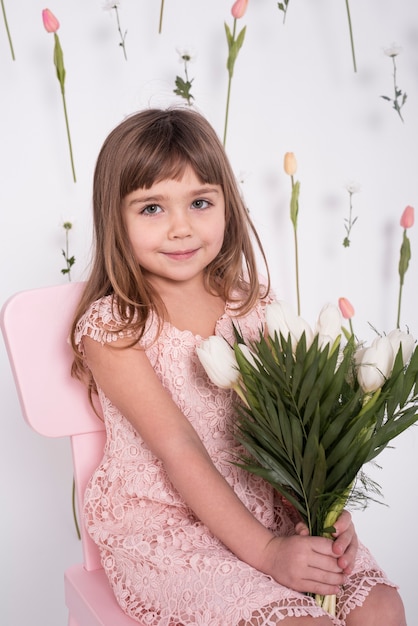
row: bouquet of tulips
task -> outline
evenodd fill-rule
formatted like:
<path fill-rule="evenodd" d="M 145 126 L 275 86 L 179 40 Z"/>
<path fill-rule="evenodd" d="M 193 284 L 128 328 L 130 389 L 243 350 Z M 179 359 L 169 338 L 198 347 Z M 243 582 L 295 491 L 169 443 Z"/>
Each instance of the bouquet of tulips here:
<path fill-rule="evenodd" d="M 352 333 L 343 328 L 343 319 L 338 306 L 327 305 L 323 307 L 314 330 L 285 303 L 277 301 L 266 306 L 266 329 L 261 329 L 258 340 L 246 344 L 236 328 L 236 343 L 232 347 L 221 337 L 211 336 L 198 347 L 198 355 L 211 380 L 221 388 L 234 388 L 241 400 L 237 405 L 237 438 L 244 450 L 237 463 L 247 470 L 264 478 L 296 509 L 312 535 L 331 536 L 334 523 L 349 499 L 366 503 L 379 488 L 364 477 L 363 465 L 376 458 L 389 442 L 418 420 L 418 349 L 412 336 L 398 329 L 376 338 L 370 346 L 358 341 Z M 335 596 L 316 599 L 330 614 L 335 614 Z"/>

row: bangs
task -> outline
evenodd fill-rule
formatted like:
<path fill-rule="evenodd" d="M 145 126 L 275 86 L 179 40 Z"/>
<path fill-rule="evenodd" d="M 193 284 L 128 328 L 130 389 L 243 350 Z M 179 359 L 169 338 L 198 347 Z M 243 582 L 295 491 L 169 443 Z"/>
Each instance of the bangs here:
<path fill-rule="evenodd" d="M 128 147 L 124 155 L 125 166 L 122 173 L 120 183 L 120 197 L 122 198 L 136 189 L 142 188 L 149 189 L 153 184 L 166 180 L 180 180 L 187 168 L 191 167 L 202 183 L 217 184 L 224 188 L 224 178 L 223 174 L 225 165 L 219 157 L 219 140 L 212 134 L 207 133 L 205 128 L 200 128 L 198 133 L 189 119 L 173 119 L 167 118 L 158 120 L 132 141 Z"/>

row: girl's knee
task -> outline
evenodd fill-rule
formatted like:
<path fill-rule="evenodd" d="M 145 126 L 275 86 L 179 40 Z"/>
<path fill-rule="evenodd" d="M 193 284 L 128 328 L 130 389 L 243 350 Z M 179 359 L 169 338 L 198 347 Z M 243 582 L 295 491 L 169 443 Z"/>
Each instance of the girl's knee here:
<path fill-rule="evenodd" d="M 353 610 L 347 618 L 346 623 L 347 626 L 381 626 L 383 623 L 386 626 L 406 626 L 406 621 L 404 607 L 402 600 L 397 590 L 393 587 L 383 584 L 379 584 L 372 588 L 363 605 L 357 609 Z"/>

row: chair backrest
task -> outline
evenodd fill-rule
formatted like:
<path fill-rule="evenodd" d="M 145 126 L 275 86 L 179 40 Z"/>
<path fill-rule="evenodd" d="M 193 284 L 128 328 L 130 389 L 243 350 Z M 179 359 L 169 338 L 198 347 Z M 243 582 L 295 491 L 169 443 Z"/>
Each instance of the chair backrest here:
<path fill-rule="evenodd" d="M 105 439 L 104 425 L 90 405 L 85 386 L 71 377 L 72 352 L 68 340 L 72 318 L 83 288 L 83 283 L 66 283 L 68 284 L 20 292 L 11 297 L 3 306 L 0 316 L 0 322 L 24 419 L 36 432 L 49 437 L 71 437 L 78 510 L 82 511 L 82 501 L 87 482 L 102 458 Z M 83 547 L 84 563 L 87 570 L 101 568 L 98 551 L 81 522 L 80 529 Z"/>

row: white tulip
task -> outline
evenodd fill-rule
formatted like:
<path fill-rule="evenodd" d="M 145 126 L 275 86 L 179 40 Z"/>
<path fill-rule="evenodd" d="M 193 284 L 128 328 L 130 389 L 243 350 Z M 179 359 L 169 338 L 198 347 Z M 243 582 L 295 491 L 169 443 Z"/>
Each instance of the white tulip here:
<path fill-rule="evenodd" d="M 321 310 L 316 325 L 316 332 L 318 335 L 318 344 L 320 348 L 324 348 L 328 344 L 333 345 L 338 336 L 341 336 L 342 316 L 339 308 L 332 304 L 326 304 Z"/>
<path fill-rule="evenodd" d="M 216 336 L 212 336 L 205 340 L 196 348 L 197 354 L 203 366 L 211 381 L 220 388 L 227 389 L 233 388 L 237 382 L 240 376 L 237 363 L 233 349 L 229 345 L 222 337 Z"/>
<path fill-rule="evenodd" d="M 394 357 L 395 359 L 400 347 L 402 347 L 403 364 L 406 365 L 411 357 L 414 350 L 415 340 L 413 336 L 409 333 L 405 333 L 399 329 L 395 329 L 388 333 L 387 337 L 391 342 L 393 349 Z"/>
<path fill-rule="evenodd" d="M 290 334 L 293 349 L 295 349 L 304 331 L 305 332 L 307 348 L 311 345 L 313 338 L 313 331 L 306 321 L 301 317 L 296 315 L 290 305 L 282 301 L 276 301 L 266 306 L 266 323 L 268 332 L 270 337 L 274 338 L 276 332 L 279 338 L 281 333 L 287 339 Z"/>
<path fill-rule="evenodd" d="M 388 337 L 385 336 L 376 338 L 370 347 L 364 349 L 359 357 L 357 375 L 358 382 L 365 393 L 372 393 L 381 387 L 391 373 L 393 368 L 394 356 L 392 344 Z"/>

